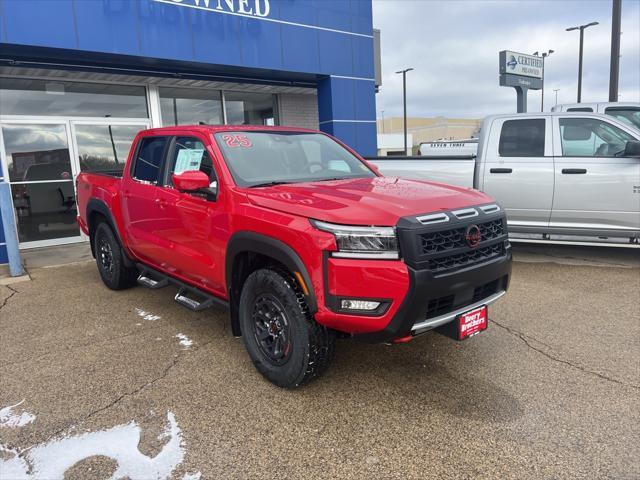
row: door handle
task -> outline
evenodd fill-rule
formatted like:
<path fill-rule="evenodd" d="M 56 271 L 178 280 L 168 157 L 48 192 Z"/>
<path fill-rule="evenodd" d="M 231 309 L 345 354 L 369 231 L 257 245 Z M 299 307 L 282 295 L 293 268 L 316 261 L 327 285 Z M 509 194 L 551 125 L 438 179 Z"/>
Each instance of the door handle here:
<path fill-rule="evenodd" d="M 124 198 L 131 198 L 132 196 L 132 194 L 128 191 L 124 191 L 123 194 Z"/>
<path fill-rule="evenodd" d="M 587 173 L 587 169 L 577 168 L 569 168 L 567 169 L 562 169 L 562 174 L 585 174 Z"/>
<path fill-rule="evenodd" d="M 510 168 L 491 168 L 490 171 L 490 173 L 502 174 L 508 174 L 512 173 L 512 169 Z"/>
<path fill-rule="evenodd" d="M 168 204 L 168 202 L 166 200 L 158 198 L 155 199 L 155 203 L 159 208 L 163 208 L 167 206 Z"/>

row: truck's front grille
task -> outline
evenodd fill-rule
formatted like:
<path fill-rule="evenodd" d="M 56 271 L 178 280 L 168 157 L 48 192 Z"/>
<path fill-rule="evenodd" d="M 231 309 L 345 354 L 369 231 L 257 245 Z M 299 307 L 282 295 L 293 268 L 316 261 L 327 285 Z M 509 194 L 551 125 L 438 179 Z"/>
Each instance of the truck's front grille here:
<path fill-rule="evenodd" d="M 465 208 L 465 210 L 445 211 L 422 216 L 403 218 L 398 224 L 397 229 L 399 237 L 402 257 L 409 266 L 417 270 L 429 270 L 435 275 L 444 275 L 463 269 L 488 262 L 506 255 L 508 246 L 507 223 L 505 213 L 497 205 Z"/>
<path fill-rule="evenodd" d="M 439 273 L 444 271 L 451 270 L 486 261 L 504 254 L 504 243 L 499 243 L 452 255 L 436 258 L 429 260 L 429 269 L 435 273 Z"/>
<path fill-rule="evenodd" d="M 450 250 L 467 247 L 466 239 L 465 235 L 467 226 L 452 229 L 425 233 L 420 236 L 421 251 L 423 255 L 428 255 L 443 252 Z M 498 238 L 504 234 L 504 227 L 503 218 L 478 224 L 480 231 L 482 242 Z"/>

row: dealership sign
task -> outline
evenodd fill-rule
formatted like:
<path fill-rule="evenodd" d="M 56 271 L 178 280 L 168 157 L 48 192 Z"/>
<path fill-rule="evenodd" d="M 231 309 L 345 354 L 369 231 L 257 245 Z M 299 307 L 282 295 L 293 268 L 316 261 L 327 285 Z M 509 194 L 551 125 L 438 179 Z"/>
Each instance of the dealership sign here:
<path fill-rule="evenodd" d="M 264 17 L 268 17 L 271 11 L 269 0 L 153 0 L 159 3 L 172 4 L 185 7 L 221 13 L 244 16 Z"/>
<path fill-rule="evenodd" d="M 532 55 L 528 55 L 505 50 L 500 52 L 500 73 L 531 77 L 542 79 L 543 75 L 544 61 L 542 57 Z"/>
<path fill-rule="evenodd" d="M 512 87 L 516 90 L 517 96 L 517 112 L 521 113 L 527 111 L 527 94 L 528 90 L 539 90 L 543 88 L 544 70 L 544 57 L 540 57 L 536 55 L 529 55 L 511 51 L 504 50 L 499 52 L 499 82 L 500 86 Z"/>

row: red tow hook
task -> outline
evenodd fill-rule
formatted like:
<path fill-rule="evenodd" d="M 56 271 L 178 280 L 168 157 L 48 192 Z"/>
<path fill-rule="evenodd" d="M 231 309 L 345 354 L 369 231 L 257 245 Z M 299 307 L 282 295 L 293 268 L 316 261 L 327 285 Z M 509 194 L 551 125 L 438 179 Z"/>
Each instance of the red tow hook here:
<path fill-rule="evenodd" d="M 407 335 L 409 336 L 400 337 L 396 338 L 391 341 L 392 344 L 396 344 L 407 343 L 411 341 L 414 337 L 411 335 Z"/>

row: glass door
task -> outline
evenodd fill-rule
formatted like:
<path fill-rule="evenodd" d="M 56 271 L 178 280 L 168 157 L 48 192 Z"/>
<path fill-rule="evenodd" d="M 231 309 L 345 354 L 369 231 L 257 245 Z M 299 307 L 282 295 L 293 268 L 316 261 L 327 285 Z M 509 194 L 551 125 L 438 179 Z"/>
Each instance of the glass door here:
<path fill-rule="evenodd" d="M 71 128 L 74 145 L 76 167 L 77 171 L 84 171 L 120 173 L 126 162 L 130 147 L 135 136 L 140 130 L 149 128 L 149 121 L 134 122 L 106 119 L 91 121 L 71 121 Z"/>
<path fill-rule="evenodd" d="M 0 125 L 3 152 L 5 157 L 16 217 L 19 241 L 23 246 L 43 246 L 81 240 L 80 231 L 76 222 L 77 211 L 74 186 L 74 177 L 78 173 L 71 156 L 69 131 L 67 122 L 27 121 L 23 122 L 13 121 Z"/>

